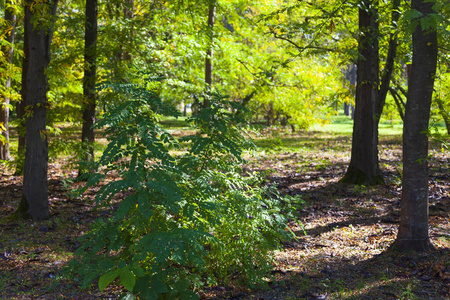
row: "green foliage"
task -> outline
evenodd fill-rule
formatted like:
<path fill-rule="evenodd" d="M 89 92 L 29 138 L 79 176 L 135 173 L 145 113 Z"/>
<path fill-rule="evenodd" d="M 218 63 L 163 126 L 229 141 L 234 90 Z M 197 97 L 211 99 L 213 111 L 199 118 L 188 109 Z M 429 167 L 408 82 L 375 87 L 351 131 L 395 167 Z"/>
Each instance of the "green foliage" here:
<path fill-rule="evenodd" d="M 161 100 L 151 87 L 155 88 L 155 82 L 149 79 L 147 86 L 106 84 L 102 87 L 118 91 L 130 99 L 111 109 L 96 126 L 104 128 L 109 140 L 109 144 L 98 162 L 103 171 L 88 177 L 87 187 L 95 186 L 104 179 L 107 172 L 114 171 L 118 173 L 118 179 L 107 183 L 97 192 L 96 198 L 101 208 L 110 210 L 111 206 L 117 206 L 110 216 L 98 219 L 87 234 L 82 237 L 83 245 L 77 252 L 77 259 L 72 261 L 69 268 L 73 272 L 79 274 L 81 287 L 88 287 L 97 277 L 100 291 L 116 281 L 131 293 L 143 299 L 197 299 L 196 291 L 205 285 L 229 281 L 236 277 L 243 283 L 252 285 L 263 283 L 262 279 L 271 265 L 273 250 L 279 246 L 280 241 L 290 236 L 285 225 L 296 208 L 290 203 L 280 198 L 275 188 L 267 186 L 255 175 L 243 176 L 240 154 L 244 146 L 249 145 L 242 133 L 245 109 L 224 97 L 212 95 L 210 108 L 205 109 L 189 120 L 199 131 L 179 141 L 157 123 L 159 114 L 177 116 L 179 112 Z M 181 151 L 180 142 L 190 147 L 177 157 L 169 150 L 176 149 Z"/>

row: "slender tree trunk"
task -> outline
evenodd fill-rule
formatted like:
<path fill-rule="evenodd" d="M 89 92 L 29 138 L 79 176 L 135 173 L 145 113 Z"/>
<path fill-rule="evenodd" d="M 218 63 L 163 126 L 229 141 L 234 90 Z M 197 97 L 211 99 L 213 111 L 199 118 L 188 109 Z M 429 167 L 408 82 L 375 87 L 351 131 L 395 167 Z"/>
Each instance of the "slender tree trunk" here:
<path fill-rule="evenodd" d="M 404 112 L 405 104 L 402 99 L 401 95 L 398 94 L 397 91 L 392 88 L 390 88 L 391 95 L 392 95 L 396 104 L 397 109 L 402 121 L 404 121 Z"/>
<path fill-rule="evenodd" d="M 45 12 L 30 8 L 33 1 L 28 0 L 24 2 L 25 7 L 24 28 L 24 56 L 22 82 L 22 94 L 25 105 L 26 125 L 26 147 L 23 177 L 23 196 L 17 212 L 21 217 L 31 217 L 35 220 L 43 220 L 49 217 L 47 185 L 48 151 L 48 147 L 46 127 L 46 113 L 48 104 L 46 95 L 48 87 L 46 71 L 48 65 L 50 61 L 50 46 L 52 37 L 53 27 L 49 24 L 48 20 L 52 20 L 56 13 L 57 0 L 53 0 L 46 4 L 50 6 L 51 15 L 44 16 Z"/>
<path fill-rule="evenodd" d="M 112 79 L 114 82 L 129 83 L 130 79 L 127 71 L 131 66 L 133 58 L 131 53 L 129 51 L 129 46 L 122 44 L 117 47 L 114 47 L 111 52 L 110 66 L 112 75 Z M 105 10 L 107 11 L 108 17 L 113 22 L 127 23 L 134 18 L 134 12 L 135 8 L 134 4 L 134 0 L 126 0 L 122 1 L 105 1 Z M 129 27 L 124 29 L 122 33 L 128 40 L 132 41 L 134 37 L 134 30 Z"/>
<path fill-rule="evenodd" d="M 251 100 L 256 94 L 257 93 L 255 89 L 254 91 L 253 91 L 249 94 L 245 96 L 242 100 L 242 104 L 245 108 Z"/>
<path fill-rule="evenodd" d="M 378 14 L 377 9 L 371 0 L 364 0 L 362 6 L 359 10 L 359 26 L 361 34 L 359 41 L 359 52 L 357 72 L 357 82 L 355 104 L 355 110 L 351 159 L 350 163 L 345 176 L 341 180 L 342 182 L 356 184 L 370 185 L 379 184 L 383 182 L 379 169 L 377 148 L 378 144 L 378 129 L 376 119 L 377 105 L 379 97 L 378 93 L 379 77 L 378 30 Z"/>
<path fill-rule="evenodd" d="M 0 113 L 0 122 L 3 126 L 2 134 L 6 143 L 0 143 L 0 159 L 5 160 L 11 160 L 9 142 L 9 114 L 10 112 L 9 107 L 11 99 L 10 95 L 11 83 L 11 76 L 12 75 L 8 74 L 5 84 L 5 88 L 6 94 L 4 99 L 4 103 L 1 108 Z M 13 61 L 14 47 L 15 38 L 16 20 L 16 15 L 14 11 L 9 8 L 5 8 L 5 20 L 8 24 L 7 32 L 9 32 L 5 40 L 11 45 L 8 47 L 4 47 L 6 48 L 1 50 L 6 54 L 9 66 L 6 68 L 10 70 L 10 64 L 11 66 Z"/>
<path fill-rule="evenodd" d="M 376 123 L 377 129 L 382 114 L 386 99 L 389 89 L 393 71 L 397 48 L 398 43 L 397 32 L 391 33 L 389 43 L 385 66 L 383 72 L 380 89 L 378 95 L 379 98 L 376 105 L 377 125 Z M 400 15 L 399 9 L 400 5 L 400 0 L 393 0 L 392 14 L 391 21 L 391 27 L 396 29 Z"/>
<path fill-rule="evenodd" d="M 443 119 L 446 126 L 447 131 L 447 135 L 448 133 L 450 136 L 450 116 L 449 112 L 445 110 L 444 104 L 442 100 L 443 99 L 437 99 L 437 103 L 439 108 L 439 111 Z"/>
<path fill-rule="evenodd" d="M 208 15 L 208 33 L 210 37 L 210 42 L 208 48 L 206 52 L 205 65 L 205 78 L 206 88 L 208 92 L 211 90 L 212 82 L 213 63 L 212 62 L 214 54 L 214 29 L 216 13 L 216 3 L 215 1 L 209 4 Z M 206 95 L 203 104 L 203 108 L 210 106 L 209 99 L 209 95 Z"/>
<path fill-rule="evenodd" d="M 22 99 L 16 103 L 16 114 L 18 122 L 17 128 L 18 132 L 18 141 L 17 156 L 15 160 L 16 166 L 15 175 L 23 175 L 24 162 L 25 156 L 25 138 L 26 130 L 25 109 L 23 86 L 22 87 Z M 24 72 L 22 69 L 22 81 L 24 77 Z M 24 60 L 26 59 L 24 56 Z"/>
<path fill-rule="evenodd" d="M 269 102 L 268 104 L 267 113 L 267 126 L 271 126 L 274 125 L 275 113 L 273 105 L 273 102 Z"/>
<path fill-rule="evenodd" d="M 130 19 L 130 20 L 134 18 L 134 0 L 125 0 L 122 8 L 125 20 L 126 19 Z M 131 53 L 121 47 L 121 61 L 126 61 L 130 62 L 132 61 L 132 57 Z M 131 26 L 130 31 L 130 39 L 133 39 L 134 34 L 133 29 Z"/>
<path fill-rule="evenodd" d="M 403 135 L 403 183 L 401 203 L 401 216 L 399 229 L 396 241 L 394 242 L 393 247 L 402 251 L 427 251 L 435 248 L 429 240 L 428 225 L 428 164 L 427 160 L 428 150 L 428 138 L 426 133 L 429 125 L 430 112 L 437 61 L 438 46 L 436 29 L 422 29 L 419 18 L 418 24 L 413 34 L 413 54 L 411 72 L 408 89 Z M 426 0 L 411 0 L 411 8 L 420 12 L 423 19 L 433 12 L 433 3 Z"/>
<path fill-rule="evenodd" d="M 83 113 L 82 135 L 81 138 L 82 142 L 86 144 L 87 150 L 84 160 L 87 161 L 94 161 L 94 149 L 95 135 L 93 127 L 95 122 L 96 104 L 97 98 L 95 89 L 96 81 L 96 77 L 97 37 L 97 27 L 98 5 L 98 0 L 86 0 L 86 4 L 85 39 L 85 49 L 84 60 L 85 58 L 83 89 L 84 100 L 82 109 Z M 87 171 L 81 167 L 79 171 L 80 175 Z"/>
<path fill-rule="evenodd" d="M 23 168 L 25 153 L 25 135 L 26 129 L 24 116 L 25 114 L 25 107 L 24 100 L 22 99 L 16 103 L 16 113 L 18 121 L 18 127 L 17 125 L 18 133 L 18 148 L 16 168 L 15 174 L 18 175 L 23 175 Z"/>

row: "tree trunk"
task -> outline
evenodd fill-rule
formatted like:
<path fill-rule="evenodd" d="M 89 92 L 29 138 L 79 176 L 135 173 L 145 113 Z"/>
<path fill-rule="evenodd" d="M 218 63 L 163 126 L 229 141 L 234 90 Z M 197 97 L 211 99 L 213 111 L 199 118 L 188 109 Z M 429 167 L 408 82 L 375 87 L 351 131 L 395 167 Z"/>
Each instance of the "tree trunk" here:
<path fill-rule="evenodd" d="M 208 92 L 211 90 L 212 83 L 212 79 L 213 63 L 212 63 L 214 52 L 214 28 L 216 12 L 216 4 L 217 3 L 213 2 L 209 4 L 208 15 L 208 34 L 210 38 L 208 48 L 206 52 L 205 65 L 205 78 L 206 88 Z M 209 95 L 205 95 L 203 104 L 203 108 L 210 106 L 209 99 Z"/>
<path fill-rule="evenodd" d="M 446 126 L 448 136 L 449 134 L 450 136 L 450 116 L 449 112 L 445 110 L 444 104 L 442 99 L 437 99 L 437 103 L 439 108 L 439 111 L 443 119 Z"/>
<path fill-rule="evenodd" d="M 392 246 L 401 251 L 426 251 L 434 249 L 429 239 L 428 226 L 428 165 L 427 161 L 428 149 L 428 140 L 427 133 L 429 124 L 430 112 L 437 61 L 437 54 L 438 50 L 436 28 L 431 29 L 423 29 L 419 19 L 413 35 L 413 53 L 411 75 L 409 82 L 403 133 L 403 183 L 401 203 L 401 218 L 397 238 Z M 420 12 L 423 18 L 427 18 L 433 11 L 433 3 L 425 0 L 411 0 L 412 8 Z"/>
<path fill-rule="evenodd" d="M 132 63 L 133 57 L 128 46 L 124 44 L 118 46 L 111 49 L 111 57 L 109 62 L 111 70 L 111 80 L 115 82 L 125 83 L 129 83 L 130 81 L 129 75 L 127 70 L 131 67 L 132 69 Z M 129 20 L 134 19 L 134 11 L 135 9 L 134 0 L 125 0 L 123 1 L 105 1 L 104 6 L 109 18 L 112 22 L 129 23 Z M 129 40 L 133 40 L 134 36 L 133 29 L 129 27 L 125 27 L 121 34 L 126 36 L 121 36 Z"/>
<path fill-rule="evenodd" d="M 18 133 L 18 150 L 17 157 L 16 162 L 17 160 L 16 166 L 15 175 L 23 175 L 23 168 L 25 153 L 25 132 L 26 130 L 25 125 L 25 121 L 24 117 L 25 113 L 25 107 L 24 100 L 22 99 L 16 103 L 16 113 L 18 121 L 18 127 L 17 125 Z"/>
<path fill-rule="evenodd" d="M 371 0 L 367 0 L 363 2 L 363 7 L 359 9 L 359 26 L 361 34 L 358 47 L 359 51 L 357 70 L 357 82 L 355 104 L 355 114 L 354 121 L 351 160 L 345 176 L 341 180 L 342 182 L 355 184 L 372 185 L 384 183 L 379 170 L 377 144 L 378 146 L 378 129 L 376 119 L 378 95 L 379 74 L 378 35 L 378 12 Z"/>
<path fill-rule="evenodd" d="M 274 125 L 275 112 L 273 106 L 273 102 L 269 102 L 268 104 L 267 113 L 267 126 L 271 126 Z"/>
<path fill-rule="evenodd" d="M 96 104 L 97 98 L 95 90 L 96 80 L 97 35 L 98 0 L 86 0 L 86 4 L 85 35 L 85 52 L 84 57 L 85 61 L 84 70 L 83 93 L 84 99 L 82 110 L 83 114 L 82 134 L 81 138 L 82 142 L 86 147 L 86 152 L 83 159 L 86 161 L 94 161 L 94 149 L 95 135 L 93 127 L 95 122 Z M 88 171 L 81 167 L 80 166 L 79 175 L 80 175 Z"/>
<path fill-rule="evenodd" d="M 28 0 L 24 2 L 25 7 L 24 28 L 24 56 L 22 82 L 22 86 L 23 100 L 25 105 L 26 125 L 26 145 L 23 180 L 23 197 L 18 212 L 23 217 L 31 217 L 35 220 L 43 220 L 49 217 L 47 185 L 48 149 L 46 126 L 46 112 L 48 104 L 46 95 L 48 86 L 46 70 L 50 60 L 50 47 L 53 28 L 49 23 L 54 24 L 51 21 L 56 13 L 57 0 L 52 1 L 48 4 L 52 15 L 47 17 L 45 12 L 37 9 L 33 10 L 29 9 L 33 1 Z"/>
<path fill-rule="evenodd" d="M 390 90 L 392 97 L 393 97 L 396 104 L 397 110 L 400 116 L 402 121 L 404 121 L 404 113 L 403 113 L 405 106 L 404 102 L 402 99 L 401 95 L 398 94 L 397 91 L 392 88 L 388 89 Z"/>
<path fill-rule="evenodd" d="M 397 32 L 391 33 L 389 42 L 388 51 L 387 57 L 381 80 L 381 84 L 378 96 L 379 98 L 376 105 L 377 125 L 376 123 L 377 129 L 382 114 L 390 84 L 391 79 L 394 68 L 394 64 L 395 60 L 397 47 L 398 43 Z M 400 5 L 400 0 L 393 0 L 391 23 L 392 28 L 397 28 L 398 21 L 400 17 L 399 7 Z"/>
<path fill-rule="evenodd" d="M 10 95 L 11 83 L 11 76 L 12 75 L 8 74 L 5 84 L 5 88 L 6 94 L 4 98 L 5 101 L 0 110 L 0 122 L 3 126 L 2 134 L 4 138 L 4 143 L 0 143 L 0 159 L 5 160 L 11 160 L 9 142 L 9 107 L 11 99 Z M 7 64 L 11 65 L 13 61 L 14 47 L 15 38 L 16 20 L 16 15 L 14 11 L 9 8 L 5 8 L 5 20 L 7 24 L 9 35 L 6 36 L 6 41 L 11 45 L 2 50 L 6 55 L 7 60 Z M 11 68 L 7 67 L 8 71 Z"/>

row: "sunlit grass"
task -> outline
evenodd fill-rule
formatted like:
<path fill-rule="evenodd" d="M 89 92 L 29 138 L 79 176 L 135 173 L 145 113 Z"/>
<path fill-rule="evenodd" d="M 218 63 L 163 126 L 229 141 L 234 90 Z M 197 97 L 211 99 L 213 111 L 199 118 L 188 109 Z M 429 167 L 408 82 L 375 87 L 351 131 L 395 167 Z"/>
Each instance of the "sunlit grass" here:
<path fill-rule="evenodd" d="M 165 128 L 171 130 L 175 130 L 190 129 L 190 126 L 186 119 L 189 117 L 177 117 L 179 118 L 171 117 L 163 117 L 161 120 L 161 125 Z"/>
<path fill-rule="evenodd" d="M 324 125 L 318 124 L 314 125 L 311 130 L 331 133 L 343 135 L 351 135 L 353 131 L 353 121 L 350 116 L 347 116 L 342 113 L 332 117 L 330 122 Z M 403 122 L 400 120 L 389 120 L 381 119 L 379 126 L 379 135 L 401 135 L 403 128 Z"/>
<path fill-rule="evenodd" d="M 353 121 L 350 116 L 345 116 L 342 110 L 338 115 L 332 116 L 330 122 L 325 124 L 317 124 L 311 127 L 309 131 L 318 131 L 332 134 L 343 135 L 351 135 L 353 131 Z M 382 118 L 379 124 L 379 136 L 393 136 L 397 135 L 401 137 L 403 129 L 403 121 L 400 119 L 387 120 L 389 119 Z M 439 133 L 440 134 L 446 134 L 446 130 L 445 125 L 443 121 L 435 121 L 431 120 L 430 123 L 430 132 L 433 134 Z"/>

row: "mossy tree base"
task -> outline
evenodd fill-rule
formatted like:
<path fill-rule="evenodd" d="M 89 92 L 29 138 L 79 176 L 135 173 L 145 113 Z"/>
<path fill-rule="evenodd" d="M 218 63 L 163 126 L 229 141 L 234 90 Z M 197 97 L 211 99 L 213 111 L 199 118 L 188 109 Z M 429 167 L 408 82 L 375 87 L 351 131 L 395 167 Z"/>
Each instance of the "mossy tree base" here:
<path fill-rule="evenodd" d="M 345 175 L 340 181 L 340 182 L 349 184 L 362 185 L 368 186 L 379 185 L 384 184 L 384 181 L 381 175 L 376 175 L 370 176 L 364 172 L 350 165 Z"/>
<path fill-rule="evenodd" d="M 20 219 L 25 220 L 32 219 L 32 217 L 30 213 L 28 212 L 29 208 L 28 202 L 26 200 L 23 196 L 16 211 L 11 215 L 10 219 L 14 220 L 18 220 Z"/>

